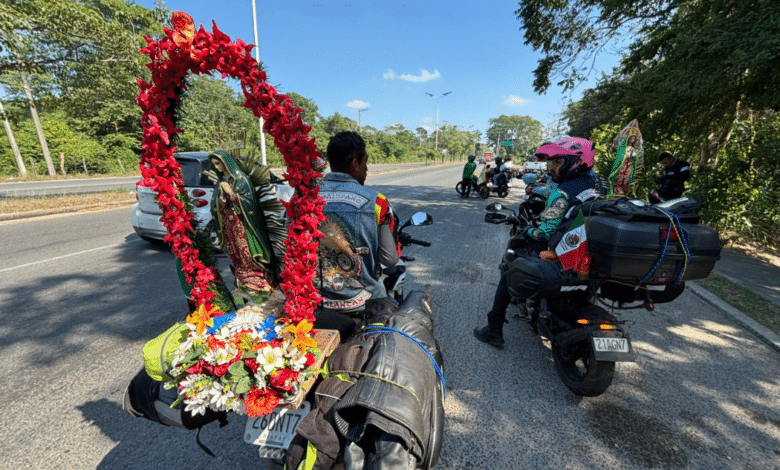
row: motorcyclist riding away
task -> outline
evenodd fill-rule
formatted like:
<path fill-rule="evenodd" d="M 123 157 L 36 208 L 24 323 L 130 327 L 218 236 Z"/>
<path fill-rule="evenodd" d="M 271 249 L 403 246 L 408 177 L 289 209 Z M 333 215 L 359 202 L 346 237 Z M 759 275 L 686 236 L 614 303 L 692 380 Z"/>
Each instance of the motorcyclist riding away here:
<path fill-rule="evenodd" d="M 536 156 L 539 160 L 552 162 L 551 173 L 554 184 L 533 189 L 546 197 L 546 208 L 541 212 L 538 225 L 527 229 L 511 239 L 508 247 L 518 254 L 538 257 L 540 252 L 547 249 L 550 238 L 562 225 L 564 217 L 572 205 L 580 203 L 585 195 L 593 192 L 598 180 L 592 170 L 595 156 L 595 144 L 587 139 L 576 137 L 564 137 L 552 142 L 545 143 L 536 152 Z M 505 269 L 498 283 L 492 308 L 487 315 L 488 325 L 475 329 L 473 333 L 476 338 L 497 348 L 502 348 L 504 344 L 502 331 L 506 318 L 506 311 L 511 300 L 507 285 L 507 275 Z"/>

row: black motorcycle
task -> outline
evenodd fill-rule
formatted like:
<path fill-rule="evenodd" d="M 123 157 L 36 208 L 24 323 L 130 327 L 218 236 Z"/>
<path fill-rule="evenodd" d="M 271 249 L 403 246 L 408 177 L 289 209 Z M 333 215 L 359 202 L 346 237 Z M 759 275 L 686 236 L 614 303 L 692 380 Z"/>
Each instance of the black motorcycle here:
<path fill-rule="evenodd" d="M 652 206 L 642 202 L 621 199 L 592 201 L 582 204 L 590 265 L 587 273 L 564 270 L 555 260 L 555 248 L 577 245 L 578 240 L 567 230 L 552 237 L 549 250 L 539 257 L 515 251 L 512 238 L 500 264 L 501 273 L 507 272 L 508 290 L 520 309 L 526 311 L 533 332 L 549 339 L 556 369 L 564 384 L 574 393 L 581 396 L 598 396 L 610 386 L 613 379 L 616 362 L 635 361 L 630 335 L 623 327 L 634 322 L 617 319 L 617 310 L 636 309 L 654 310 L 656 304 L 674 301 L 684 290 L 685 281 L 707 278 L 719 256 L 721 247 L 716 230 L 701 224 L 695 212 L 700 203 L 695 200 L 686 199 L 668 207 Z M 499 204 L 489 204 L 485 222 L 510 225 L 518 237 L 535 222 L 531 208 L 521 206 L 520 214 Z M 569 222 L 561 225 L 568 228 Z"/>
<path fill-rule="evenodd" d="M 487 199 L 494 192 L 498 197 L 505 198 L 509 193 L 509 183 L 514 174 L 514 170 L 504 170 L 498 178 L 498 185 L 494 185 L 492 179 L 492 175 L 490 171 L 488 171 L 486 181 L 478 187 L 478 194 L 483 199 Z"/>
<path fill-rule="evenodd" d="M 480 187 L 487 184 L 483 182 L 480 186 L 475 180 L 470 180 L 468 185 L 470 186 L 469 190 L 469 194 L 474 193 L 478 193 Z M 455 189 L 459 195 L 463 196 L 466 194 L 465 191 L 463 181 L 459 181 L 456 185 Z"/>
<path fill-rule="evenodd" d="M 350 333 L 341 332 L 341 343 L 329 360 L 330 367 L 350 369 L 339 371 L 338 377 L 320 377 L 312 390 L 295 410 L 277 406 L 271 415 L 246 420 L 245 441 L 257 446 L 259 457 L 267 468 L 294 463 L 293 468 L 299 468 L 300 460 L 307 458 L 308 438 L 301 435 L 299 425 L 304 429 L 330 430 L 339 447 L 334 468 L 365 468 L 364 461 L 370 461 L 382 468 L 407 468 L 430 469 L 436 466 L 441 448 L 444 425 L 444 411 L 442 397 L 444 393 L 443 356 L 433 334 L 433 315 L 430 294 L 417 290 L 404 293 L 405 262 L 414 261 L 413 257 L 403 255 L 396 266 L 384 269 L 381 278 L 389 297 L 395 299 L 398 305 L 388 301 L 375 311 L 347 318 Z M 350 397 L 370 395 L 359 391 L 371 388 L 364 383 L 377 378 L 391 388 L 401 383 L 404 391 L 419 399 L 412 407 L 397 406 L 393 416 L 384 421 L 389 429 L 404 429 L 404 423 L 418 419 L 424 421 L 427 441 L 421 443 L 422 456 L 415 456 L 406 441 L 385 430 L 368 426 L 371 430 L 358 440 L 342 436 L 335 426 L 335 421 L 350 429 L 360 427 L 362 418 L 369 419 L 373 410 L 361 400 L 347 409 L 340 408 Z M 403 231 L 408 227 L 430 225 L 434 222 L 428 213 L 418 212 L 399 225 L 398 236 L 401 246 L 417 245 L 429 247 L 431 242 L 414 239 Z M 374 359 L 372 363 L 367 358 L 363 367 L 370 368 L 374 363 L 381 364 L 381 371 L 359 369 L 351 374 L 354 357 L 362 354 Z M 345 381 L 352 383 L 342 400 L 333 398 L 333 390 L 343 390 Z M 376 337 L 393 332 L 393 339 L 379 343 Z M 409 364 L 418 360 L 417 374 L 409 375 Z M 391 341 L 397 341 L 405 348 L 379 348 L 383 344 L 396 344 Z M 407 367 L 395 369 L 393 363 L 406 363 Z M 389 349 L 398 352 L 398 357 L 390 356 Z M 328 443 L 327 438 L 321 438 L 316 444 Z M 381 386 L 371 390 L 381 395 Z M 426 376 L 438 379 L 421 382 Z M 425 388 L 426 394 L 420 396 L 420 387 Z M 379 376 L 391 373 L 391 379 Z M 362 370 L 369 379 L 363 379 Z"/>

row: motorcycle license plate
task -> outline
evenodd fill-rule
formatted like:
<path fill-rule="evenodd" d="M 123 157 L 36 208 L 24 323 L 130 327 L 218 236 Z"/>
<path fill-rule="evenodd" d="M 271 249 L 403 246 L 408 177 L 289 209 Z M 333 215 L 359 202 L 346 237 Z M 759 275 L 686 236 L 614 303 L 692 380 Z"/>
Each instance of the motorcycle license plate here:
<path fill-rule="evenodd" d="M 632 362 L 635 360 L 629 337 L 619 332 L 615 332 L 610 334 L 604 333 L 595 334 L 591 337 L 595 359 L 598 361 L 626 362 Z"/>
<path fill-rule="evenodd" d="M 298 409 L 292 409 L 280 407 L 275 408 L 272 413 L 261 417 L 247 419 L 244 436 L 245 442 L 259 446 L 263 449 L 268 449 L 269 456 L 287 448 L 296 434 L 297 428 L 310 410 L 310 403 L 304 400 Z"/>

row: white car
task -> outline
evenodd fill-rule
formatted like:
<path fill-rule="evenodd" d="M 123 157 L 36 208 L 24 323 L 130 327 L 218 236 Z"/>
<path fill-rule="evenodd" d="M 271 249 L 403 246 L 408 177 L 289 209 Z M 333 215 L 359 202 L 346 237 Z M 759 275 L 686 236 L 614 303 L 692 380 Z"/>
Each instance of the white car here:
<path fill-rule="evenodd" d="M 208 157 L 209 152 L 181 152 L 174 154 L 174 158 L 178 161 L 181 167 L 184 186 L 190 198 L 199 228 L 206 231 L 214 243 L 218 245 L 217 233 L 214 227 L 211 210 L 211 200 L 214 189 L 214 183 L 202 173 L 210 169 L 210 163 Z M 131 222 L 134 229 L 141 238 L 148 241 L 157 243 L 161 242 L 167 233 L 166 228 L 160 220 L 162 213 L 155 199 L 156 193 L 147 187 L 138 185 L 136 192 L 137 201 L 132 210 Z"/>

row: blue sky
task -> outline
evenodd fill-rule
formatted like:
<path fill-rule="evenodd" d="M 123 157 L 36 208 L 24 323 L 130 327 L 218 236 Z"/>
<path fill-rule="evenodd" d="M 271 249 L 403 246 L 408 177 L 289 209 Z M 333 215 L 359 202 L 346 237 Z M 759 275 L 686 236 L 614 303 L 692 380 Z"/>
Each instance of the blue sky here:
<path fill-rule="evenodd" d="M 358 121 L 358 108 L 369 108 L 360 115 L 361 124 L 381 129 L 399 122 L 412 131 L 418 127 L 435 128 L 437 117 L 437 100 L 426 93 L 439 97 L 446 92 L 451 93 L 438 99 L 439 124 L 457 125 L 462 129 L 486 131 L 489 119 L 503 115 L 528 115 L 546 125 L 551 123 L 570 99 L 578 100 L 585 86 L 580 86 L 572 95 L 564 95 L 559 87 L 551 87 L 544 96 L 533 93 L 533 70 L 540 55 L 524 44 L 520 24 L 514 15 L 518 2 L 502 0 L 486 2 L 414 0 L 355 2 L 351 0 L 289 0 L 277 1 L 257 0 L 259 56 L 267 67 L 270 82 L 282 92 L 295 92 L 314 101 L 323 117 L 338 113 Z M 254 43 L 252 0 L 169 0 L 165 2 L 167 9 L 185 11 L 192 16 L 196 24 L 211 30 L 211 21 L 232 38 Z M 152 9 L 155 0 L 135 0 L 140 5 Z"/>

